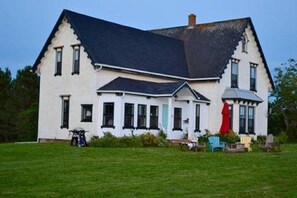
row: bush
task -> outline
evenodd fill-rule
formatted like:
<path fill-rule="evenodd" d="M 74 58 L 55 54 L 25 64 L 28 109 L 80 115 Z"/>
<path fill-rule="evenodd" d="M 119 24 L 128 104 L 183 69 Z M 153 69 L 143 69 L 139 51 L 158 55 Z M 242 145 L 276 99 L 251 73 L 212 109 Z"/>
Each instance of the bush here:
<path fill-rule="evenodd" d="M 149 132 L 143 134 L 139 136 L 136 135 L 130 136 L 117 137 L 113 135 L 109 132 L 106 133 L 104 133 L 104 136 L 100 138 L 93 137 L 89 143 L 90 147 L 104 147 L 108 148 L 123 147 L 139 147 L 146 146 L 144 147 L 155 146 L 168 146 L 167 140 L 165 139 L 166 135 L 163 131 L 159 133 L 159 138 L 153 134 Z"/>
<path fill-rule="evenodd" d="M 164 139 L 168 138 L 167 137 L 167 134 L 162 130 L 160 130 L 158 134 L 158 137 Z"/>
<path fill-rule="evenodd" d="M 258 143 L 265 143 L 266 139 L 266 136 L 264 135 L 258 135 L 257 138 Z"/>
<path fill-rule="evenodd" d="M 287 143 L 288 141 L 288 136 L 286 132 L 284 131 L 283 131 L 279 133 L 277 137 L 277 139 L 279 143 Z"/>
<path fill-rule="evenodd" d="M 167 138 L 167 134 L 162 130 L 160 130 L 158 134 L 158 146 L 161 147 L 167 147 L 169 146 L 168 142 L 166 138 Z"/>
<path fill-rule="evenodd" d="M 208 141 L 208 136 L 206 135 L 202 135 L 204 136 L 199 136 L 198 138 L 198 142 L 201 143 L 207 143 Z"/>
<path fill-rule="evenodd" d="M 215 135 L 220 137 L 220 141 L 222 142 L 231 143 L 239 142 L 240 141 L 240 137 L 233 131 L 231 130 L 228 134 L 224 135 L 219 134 Z"/>
<path fill-rule="evenodd" d="M 151 146 L 158 146 L 158 137 L 157 137 L 153 134 L 149 132 L 143 134 L 142 135 L 141 133 L 140 138 L 142 145 L 146 147 Z"/>
<path fill-rule="evenodd" d="M 134 136 L 124 136 L 119 138 L 120 146 L 121 147 L 140 147 L 142 146 L 139 136 L 132 135 Z"/>
<path fill-rule="evenodd" d="M 99 138 L 92 138 L 89 144 L 90 146 L 97 147 L 120 147 L 120 143 L 119 138 L 116 137 L 109 132 L 105 132 L 103 137 Z"/>

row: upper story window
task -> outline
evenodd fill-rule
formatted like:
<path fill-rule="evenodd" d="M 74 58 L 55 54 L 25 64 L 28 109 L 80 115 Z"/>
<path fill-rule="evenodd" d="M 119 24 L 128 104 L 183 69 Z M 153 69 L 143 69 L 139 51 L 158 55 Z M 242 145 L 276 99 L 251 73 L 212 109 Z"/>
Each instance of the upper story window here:
<path fill-rule="evenodd" d="M 55 76 L 61 76 L 62 74 L 62 51 L 63 47 L 58 47 L 54 48 L 56 51 L 56 56 L 55 60 L 56 58 L 55 65 Z"/>
<path fill-rule="evenodd" d="M 256 76 L 257 72 L 256 71 L 257 65 L 252 63 L 250 65 L 250 90 L 252 91 L 256 91 L 256 77 L 257 75 Z"/>
<path fill-rule="evenodd" d="M 231 65 L 231 88 L 238 88 L 238 66 L 239 60 L 233 59 L 232 58 Z"/>
<path fill-rule="evenodd" d="M 75 74 L 79 74 L 80 72 L 80 45 L 75 45 L 71 46 L 73 47 L 73 68 L 72 75 Z"/>
<path fill-rule="evenodd" d="M 249 40 L 248 39 L 246 33 L 244 33 L 242 37 L 242 52 L 247 53 L 248 53 L 248 45 L 247 45 Z"/>

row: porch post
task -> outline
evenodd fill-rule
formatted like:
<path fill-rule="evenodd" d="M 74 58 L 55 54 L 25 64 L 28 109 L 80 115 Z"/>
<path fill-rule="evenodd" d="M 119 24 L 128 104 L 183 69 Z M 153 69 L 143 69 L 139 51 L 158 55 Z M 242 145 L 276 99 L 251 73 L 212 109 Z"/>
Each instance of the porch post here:
<path fill-rule="evenodd" d="M 172 111 L 172 98 L 170 98 L 172 97 L 168 98 L 168 122 L 167 129 L 167 133 L 169 137 L 167 138 L 171 138 L 170 135 L 171 137 L 172 127 L 173 129 L 172 124 L 172 116 L 173 118 Z"/>
<path fill-rule="evenodd" d="M 194 137 L 194 124 L 195 120 L 194 117 L 193 100 L 190 100 L 189 103 L 189 123 L 188 128 L 189 126 L 188 131 L 188 140 L 190 137 Z"/>

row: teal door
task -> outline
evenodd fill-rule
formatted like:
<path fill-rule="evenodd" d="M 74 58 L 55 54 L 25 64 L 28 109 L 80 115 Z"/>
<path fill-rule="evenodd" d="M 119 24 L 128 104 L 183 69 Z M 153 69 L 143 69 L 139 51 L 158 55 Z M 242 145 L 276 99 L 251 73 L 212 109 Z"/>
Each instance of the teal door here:
<path fill-rule="evenodd" d="M 166 131 L 168 124 L 168 105 L 164 104 L 162 106 L 162 122 L 163 128 L 165 128 Z"/>

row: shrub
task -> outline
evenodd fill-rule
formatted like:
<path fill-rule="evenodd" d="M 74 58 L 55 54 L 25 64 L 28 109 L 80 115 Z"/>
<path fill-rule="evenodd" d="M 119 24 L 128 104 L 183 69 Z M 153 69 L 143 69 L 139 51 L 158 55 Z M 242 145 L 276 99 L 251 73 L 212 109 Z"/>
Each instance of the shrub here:
<path fill-rule="evenodd" d="M 109 132 L 105 132 L 103 137 L 99 138 L 92 138 L 89 144 L 90 146 L 99 147 L 120 147 L 120 142 L 118 138 L 113 135 Z"/>
<path fill-rule="evenodd" d="M 208 136 L 206 135 L 201 136 L 203 135 L 199 136 L 198 141 L 200 143 L 207 143 L 208 141 Z"/>
<path fill-rule="evenodd" d="M 153 134 L 149 132 L 143 134 L 142 135 L 141 133 L 140 138 L 142 145 L 146 147 L 151 146 L 158 146 L 158 138 Z"/>
<path fill-rule="evenodd" d="M 168 145 L 167 140 L 163 138 L 165 136 L 163 135 L 159 138 L 151 133 L 146 133 L 139 136 L 136 135 L 130 136 L 117 137 L 113 135 L 109 132 L 103 134 L 105 135 L 99 138 L 97 137 L 93 137 L 89 143 L 89 146 L 94 147 L 103 147 L 107 148 L 122 147 L 132 147 L 153 146 L 166 146 Z"/>
<path fill-rule="evenodd" d="M 286 132 L 284 131 L 283 131 L 279 133 L 277 137 L 277 139 L 279 143 L 287 143 L 288 141 L 288 136 Z"/>
<path fill-rule="evenodd" d="M 158 133 L 158 137 L 157 135 L 158 139 L 158 146 L 161 147 L 168 147 L 169 145 L 169 144 L 166 138 L 167 138 L 167 134 L 162 130 L 161 129 Z"/>
<path fill-rule="evenodd" d="M 142 146 L 139 136 L 138 136 L 132 135 L 134 136 L 124 136 L 119 138 L 120 147 L 140 147 Z"/>
<path fill-rule="evenodd" d="M 257 141 L 260 143 L 265 143 L 266 140 L 266 136 L 264 135 L 258 135 L 257 137 Z"/>
<path fill-rule="evenodd" d="M 224 135 L 219 134 L 219 133 L 215 135 L 218 136 L 220 137 L 220 141 L 228 143 L 232 143 L 239 142 L 240 140 L 240 138 L 234 131 L 230 130 L 230 132 L 228 134 Z"/>
<path fill-rule="evenodd" d="M 167 137 L 167 134 L 162 130 L 161 129 L 158 133 L 158 137 L 164 139 L 168 138 Z"/>

